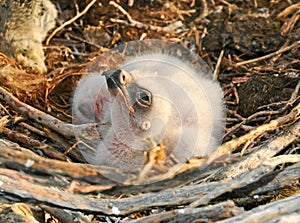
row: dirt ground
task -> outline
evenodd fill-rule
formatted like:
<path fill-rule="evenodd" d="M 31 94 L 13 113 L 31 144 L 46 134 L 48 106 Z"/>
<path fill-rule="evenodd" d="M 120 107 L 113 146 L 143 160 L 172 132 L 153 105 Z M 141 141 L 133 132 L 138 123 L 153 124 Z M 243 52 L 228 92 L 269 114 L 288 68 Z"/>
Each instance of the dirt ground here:
<path fill-rule="evenodd" d="M 143 222 L 213 222 L 217 221 L 240 222 L 244 219 L 257 222 L 296 222 L 300 217 L 300 173 L 299 142 L 300 92 L 300 3 L 296 0 L 178 0 L 114 1 L 98 0 L 85 12 L 86 8 L 91 1 L 80 1 L 52 0 L 59 10 L 56 28 L 60 27 L 52 38 L 44 40 L 45 63 L 48 70 L 46 74 L 32 74 L 5 56 L 1 54 L 1 86 L 21 101 L 66 123 L 71 123 L 71 97 L 78 81 L 97 56 L 119 44 L 132 40 L 149 39 L 161 39 L 180 43 L 201 56 L 214 71 L 223 89 L 226 109 L 226 127 L 219 157 L 205 171 L 190 164 L 171 179 L 164 179 L 151 185 L 117 185 L 104 177 L 94 167 L 84 164 L 76 148 L 75 138 L 63 136 L 38 120 L 26 118 L 31 110 L 18 110 L 22 104 L 10 104 L 8 96 L 1 96 L 1 138 L 18 144 L 1 144 L 0 159 L 0 186 L 10 181 L 10 185 L 0 189 L 0 222 L 28 222 L 29 218 L 50 222 L 117 222 L 139 220 Z M 9 64 L 15 69 L 13 73 L 5 74 L 4 69 Z M 65 23 L 82 12 L 82 16 L 69 23 Z M 260 165 L 262 158 L 269 158 L 268 164 Z M 168 193 L 168 189 L 179 195 L 176 199 Z M 35 164 L 25 164 L 29 160 L 33 160 Z M 260 218 L 255 212 L 268 217 Z M 205 189 L 214 188 L 214 192 Z M 268 215 L 264 210 L 271 210 Z"/>

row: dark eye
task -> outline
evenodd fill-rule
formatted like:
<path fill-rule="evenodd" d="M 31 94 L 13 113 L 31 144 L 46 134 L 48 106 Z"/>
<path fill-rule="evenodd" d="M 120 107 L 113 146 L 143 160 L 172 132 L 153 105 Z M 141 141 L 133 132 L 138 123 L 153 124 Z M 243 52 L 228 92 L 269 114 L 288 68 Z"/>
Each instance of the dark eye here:
<path fill-rule="evenodd" d="M 136 101 L 139 106 L 147 108 L 151 106 L 152 102 L 152 96 L 151 92 L 145 89 L 139 89 L 137 92 L 136 97 Z"/>

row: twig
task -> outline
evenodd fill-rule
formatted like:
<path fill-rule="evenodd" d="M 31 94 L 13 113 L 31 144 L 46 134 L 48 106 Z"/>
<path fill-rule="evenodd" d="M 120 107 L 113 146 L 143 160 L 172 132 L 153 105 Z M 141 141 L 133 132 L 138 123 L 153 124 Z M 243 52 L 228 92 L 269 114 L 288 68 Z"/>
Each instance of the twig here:
<path fill-rule="evenodd" d="M 71 124 L 69 124 L 57 119 L 54 117 L 24 103 L 20 101 L 14 96 L 3 88 L 1 86 L 0 89 L 0 99 L 4 100 L 6 102 L 15 109 L 23 114 L 36 121 L 54 130 L 63 135 L 68 136 L 74 136 L 74 126 Z"/>
<path fill-rule="evenodd" d="M 49 45 L 50 40 L 60 31 L 65 27 L 68 25 L 69 25 L 85 14 L 92 6 L 97 0 L 92 0 L 86 7 L 83 11 L 79 13 L 71 19 L 65 22 L 60 26 L 53 31 L 48 37 L 46 41 L 46 45 Z"/>
<path fill-rule="evenodd" d="M 299 80 L 295 88 L 295 89 L 292 94 L 289 100 L 289 102 L 291 102 L 295 100 L 299 94 L 300 86 L 300 80 Z"/>
<path fill-rule="evenodd" d="M 81 210 L 91 212 L 119 215 L 123 215 L 153 207 L 177 205 L 181 205 L 195 201 L 192 206 L 198 206 L 201 204 L 206 204 L 211 200 L 225 193 L 257 181 L 264 173 L 272 171 L 273 166 L 265 165 L 260 165 L 259 167 L 252 170 L 246 174 L 231 180 L 217 182 L 203 183 L 199 185 L 191 185 L 178 188 L 171 188 L 155 193 L 149 193 L 132 196 L 125 198 L 100 199 L 73 193 L 63 190 L 52 189 L 46 185 L 39 185 L 36 180 L 32 182 L 29 177 L 17 171 L 0 168 L 0 182 L 2 182 L 1 189 L 2 193 L 9 193 L 24 198 L 29 198 L 45 204 L 49 204 L 62 207 L 68 209 Z M 60 173 L 61 167 L 70 174 L 78 177 L 78 166 L 83 171 L 86 165 L 82 165 L 60 162 L 52 160 L 55 165 L 49 163 L 49 173 L 53 172 Z M 89 172 L 91 177 L 97 177 L 97 171 Z M 39 162 L 33 162 L 33 167 L 42 165 Z M 88 168 L 80 174 L 87 175 Z M 300 159 L 299 155 L 292 155 L 298 158 L 296 161 Z M 11 151 L 6 151 L 8 157 Z M 20 151 L 12 151 L 15 153 L 20 153 Z M 48 159 L 43 159 L 45 163 Z M 4 154 L 0 153 L 2 157 Z M 56 165 L 60 164 L 60 167 Z"/>
<path fill-rule="evenodd" d="M 101 175 L 100 171 L 108 171 L 108 168 L 97 166 L 87 165 L 89 164 L 71 163 L 42 157 L 27 149 L 21 147 L 17 144 L 9 141 L 0 139 L 0 152 L 1 164 L 5 166 L 8 162 L 12 166 L 18 166 L 18 170 L 22 170 L 27 171 L 33 170 L 39 173 L 42 173 L 46 175 L 59 175 L 71 177 L 71 178 L 80 180 L 81 179 L 85 179 L 86 182 L 97 182 L 103 185 L 109 185 L 113 186 L 116 184 Z M 27 160 L 31 160 L 32 165 L 26 167 Z"/>
<path fill-rule="evenodd" d="M 273 167 L 273 168 L 283 163 L 295 163 L 300 162 L 300 155 L 295 155 L 296 154 L 292 155 L 282 155 L 269 159 L 266 160 L 261 163 L 264 165 L 268 165 Z"/>
<path fill-rule="evenodd" d="M 284 102 L 278 102 L 281 104 L 275 103 L 265 105 L 258 108 L 261 109 L 265 107 L 269 107 L 272 105 L 278 105 L 285 104 L 283 107 L 277 110 L 273 111 L 259 111 L 251 115 L 245 119 L 246 118 L 240 117 L 237 113 L 233 113 L 236 117 L 237 115 L 239 119 L 242 120 L 241 122 L 231 127 L 223 136 L 223 138 L 225 138 L 234 132 L 243 125 L 250 122 L 255 120 L 255 118 L 262 116 L 269 116 L 283 113 L 285 111 L 296 101 L 299 93 L 300 85 L 300 79 L 298 83 L 295 88 L 295 89 L 291 95 L 290 99 L 288 101 Z M 237 100 L 238 99 L 238 95 L 236 95 Z M 231 110 L 227 111 L 230 112 L 230 111 Z"/>
<path fill-rule="evenodd" d="M 300 9 L 291 17 L 293 18 L 291 18 L 286 22 L 284 24 L 281 28 L 281 35 L 284 36 L 285 36 L 292 31 L 295 25 L 299 19 L 300 17 Z"/>
<path fill-rule="evenodd" d="M 244 135 L 238 138 L 225 143 L 221 146 L 220 146 L 218 150 L 213 153 L 217 153 L 211 157 L 219 157 L 222 155 L 226 154 L 242 145 L 248 141 L 253 140 L 259 137 L 263 134 L 267 132 L 272 131 L 284 124 L 285 124 L 292 121 L 296 121 L 300 116 L 300 104 L 298 104 L 290 113 L 286 115 L 273 120 L 266 124 L 259 126 L 255 129 Z"/>
<path fill-rule="evenodd" d="M 284 9 L 284 10 L 277 15 L 277 19 L 283 19 L 290 15 L 290 14 L 295 12 L 296 11 L 300 9 L 300 3 L 296 3 L 296 4 L 291 5 L 285 8 Z"/>
<path fill-rule="evenodd" d="M 192 222 L 194 220 L 201 222 L 201 219 L 208 219 L 212 221 L 212 222 L 216 222 L 217 220 L 221 220 L 225 218 L 228 218 L 244 213 L 243 209 L 236 206 L 233 201 L 225 201 L 227 202 L 222 202 L 218 204 L 212 205 L 206 207 L 196 208 L 183 208 L 167 211 L 166 211 L 137 219 L 138 220 L 129 221 L 127 222 L 134 223 L 142 223 L 165 222 L 173 222 L 175 219 L 175 222 Z"/>
<path fill-rule="evenodd" d="M 23 102 L 22 102 L 5 89 L 1 87 L 0 88 L 0 99 L 3 100 L 11 106 L 16 110 L 20 112 L 24 115 L 49 128 L 66 137 L 74 137 L 76 131 L 92 130 L 96 128 L 97 123 L 91 123 L 80 125 L 75 125 L 67 123 L 64 122 L 54 117 L 35 108 Z"/>
<path fill-rule="evenodd" d="M 245 157 L 240 159 L 239 161 L 232 165 L 226 166 L 221 169 L 215 174 L 211 178 L 215 180 L 221 180 L 229 178 L 234 178 L 238 175 L 242 174 L 250 169 L 257 167 L 262 162 L 266 159 L 270 158 L 277 154 L 289 145 L 299 139 L 300 135 L 300 120 L 286 130 L 280 133 L 280 134 L 264 143 L 256 148 L 254 152 Z"/>
<path fill-rule="evenodd" d="M 215 80 L 217 80 L 219 75 L 221 62 L 224 54 L 224 50 L 223 49 L 220 53 L 216 66 L 214 71 L 213 78 Z"/>
<path fill-rule="evenodd" d="M 249 211 L 241 215 L 221 221 L 218 222 L 221 223 L 229 223 L 233 222 L 237 223 L 254 222 L 258 223 L 271 222 L 293 222 L 288 220 L 287 219 L 282 221 L 276 220 L 274 219 L 278 218 L 282 218 L 281 217 L 294 212 L 295 213 L 299 213 L 300 205 L 299 207 L 300 201 L 300 195 L 296 195 L 298 196 L 294 196 L 274 202 L 266 205 L 260 206 Z M 296 222 L 299 220 L 299 215 L 295 218 Z"/>
<path fill-rule="evenodd" d="M 26 135 L 18 132 L 17 131 L 13 131 L 7 128 L 3 127 L 1 128 L 1 132 L 9 138 L 15 141 L 17 141 L 26 145 L 30 147 L 33 147 L 42 151 L 50 157 L 60 160 L 66 160 L 66 159 L 62 154 L 58 152 L 52 147 L 45 143 L 41 142 Z"/>
<path fill-rule="evenodd" d="M 281 157 L 277 157 L 269 159 L 264 162 L 264 164 L 260 165 L 254 169 L 244 174 L 238 176 L 232 180 L 227 179 L 226 183 L 224 182 L 223 185 L 214 186 L 214 188 L 210 193 L 203 195 L 200 199 L 193 202 L 188 206 L 190 207 L 198 207 L 199 205 L 203 205 L 208 203 L 211 200 L 227 192 L 231 192 L 234 189 L 240 188 L 257 181 L 262 175 L 273 170 L 274 166 L 273 167 L 274 161 L 276 164 L 285 163 L 286 161 L 291 162 L 299 162 L 300 160 L 300 155 L 290 155 L 294 157 L 292 158 L 282 159 Z M 223 182 L 224 181 L 219 181 L 219 182 Z"/>
<path fill-rule="evenodd" d="M 262 178 L 262 181 L 264 181 L 268 178 L 273 180 L 268 183 L 269 184 L 264 184 L 260 187 L 254 190 L 251 190 L 250 195 L 251 197 L 256 194 L 265 194 L 276 191 L 281 192 L 281 190 L 291 187 L 296 184 L 296 186 L 300 175 L 300 162 L 298 162 L 288 167 L 283 170 L 274 171 Z M 278 182 L 280 182 L 280 185 L 278 185 Z"/>
<path fill-rule="evenodd" d="M 128 6 L 131 7 L 133 6 L 134 2 L 134 0 L 128 0 Z"/>
<path fill-rule="evenodd" d="M 290 50 L 295 48 L 295 49 L 299 47 L 300 45 L 300 41 L 297 41 L 295 42 L 289 46 L 282 48 L 275 52 L 268 54 L 264 56 L 253 59 L 252 59 L 245 61 L 239 62 L 235 64 L 236 67 L 247 64 L 256 62 L 264 60 L 272 57 L 282 53 Z"/>
<path fill-rule="evenodd" d="M 38 129 L 37 128 L 30 125 L 24 122 L 20 122 L 22 123 L 19 123 L 19 125 L 29 130 L 30 131 L 34 132 L 34 133 L 44 137 L 47 137 L 47 134 L 45 132 Z"/>
<path fill-rule="evenodd" d="M 128 12 L 121 6 L 115 2 L 113 1 L 111 1 L 110 0 L 109 5 L 115 6 L 114 7 L 121 11 L 125 16 L 126 14 L 126 16 L 130 23 L 134 22 L 134 21 Z"/>
<path fill-rule="evenodd" d="M 183 25 L 181 21 L 178 21 L 171 24 L 167 26 L 163 27 L 145 24 L 136 20 L 132 19 L 131 15 L 121 6 L 115 2 L 114 1 L 110 1 L 109 4 L 112 5 L 122 12 L 127 18 L 129 22 L 123 20 L 111 18 L 109 19 L 113 22 L 114 22 L 126 25 L 129 25 L 136 28 L 142 29 L 149 30 L 149 29 L 154 31 L 167 33 L 172 32 L 174 32 L 177 28 L 182 26 Z"/>

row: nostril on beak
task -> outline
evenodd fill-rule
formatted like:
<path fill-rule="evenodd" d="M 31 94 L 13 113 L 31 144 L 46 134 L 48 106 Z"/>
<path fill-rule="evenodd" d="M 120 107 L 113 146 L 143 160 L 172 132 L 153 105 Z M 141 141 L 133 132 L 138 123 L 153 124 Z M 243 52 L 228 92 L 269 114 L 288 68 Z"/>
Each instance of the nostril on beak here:
<path fill-rule="evenodd" d="M 123 98 L 125 103 L 130 112 L 130 113 L 134 113 L 134 110 L 130 100 L 127 88 L 127 85 L 131 79 L 131 74 L 119 69 L 115 70 L 109 70 L 105 71 L 102 75 L 105 76 L 106 80 L 106 83 L 109 91 L 112 95 L 117 96 L 119 93 Z"/>

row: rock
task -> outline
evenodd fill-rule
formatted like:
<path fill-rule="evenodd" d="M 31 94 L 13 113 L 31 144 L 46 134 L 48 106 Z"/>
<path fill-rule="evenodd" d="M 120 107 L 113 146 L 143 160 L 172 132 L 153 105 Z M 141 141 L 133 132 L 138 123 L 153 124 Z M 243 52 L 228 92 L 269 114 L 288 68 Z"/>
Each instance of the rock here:
<path fill-rule="evenodd" d="M 49 30 L 53 29 L 55 26 L 55 21 L 57 17 L 57 11 L 53 3 L 48 0 L 19 0 L 15 1 L 11 0 L 5 0 L 1 3 L 0 26 L 0 51 L 10 57 L 14 58 L 16 62 L 31 72 L 36 73 L 45 73 L 47 70 L 44 61 L 45 57 L 44 55 L 42 43 L 46 36 Z"/>

